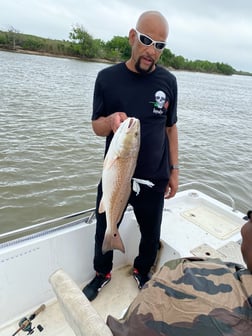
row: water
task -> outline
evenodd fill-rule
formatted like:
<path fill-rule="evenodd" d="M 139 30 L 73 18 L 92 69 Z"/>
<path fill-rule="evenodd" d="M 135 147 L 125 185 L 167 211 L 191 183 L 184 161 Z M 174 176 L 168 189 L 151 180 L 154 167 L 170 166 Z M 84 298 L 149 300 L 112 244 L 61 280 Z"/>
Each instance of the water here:
<path fill-rule="evenodd" d="M 0 233 L 30 225 L 49 219 L 80 211 L 94 206 L 97 184 L 101 175 L 104 144 L 104 139 L 94 135 L 91 127 L 92 99 L 94 82 L 98 71 L 108 65 L 96 63 L 89 63 L 67 59 L 0 52 L 0 171 Z M 252 205 L 251 189 L 252 185 L 252 143 L 251 139 L 252 119 L 252 78 L 241 76 L 228 77 L 215 75 L 181 72 L 174 72 L 178 80 L 179 96 L 178 109 L 179 119 L 178 123 L 180 156 L 180 184 L 196 180 L 207 184 L 229 194 L 235 199 L 237 208 L 245 213 Z"/>

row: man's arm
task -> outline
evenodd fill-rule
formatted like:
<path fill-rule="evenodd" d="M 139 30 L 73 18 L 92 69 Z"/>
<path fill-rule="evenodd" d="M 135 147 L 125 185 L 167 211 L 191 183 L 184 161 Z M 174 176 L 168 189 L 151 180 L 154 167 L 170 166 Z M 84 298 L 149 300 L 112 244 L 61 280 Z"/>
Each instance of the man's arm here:
<path fill-rule="evenodd" d="M 175 124 L 171 127 L 167 127 L 166 129 L 166 133 L 168 137 L 169 141 L 170 155 L 170 166 L 174 166 L 178 165 L 178 132 L 176 124 Z M 165 198 L 169 198 L 174 197 L 178 189 L 179 173 L 179 169 L 171 169 L 170 178 L 169 182 L 166 189 Z"/>

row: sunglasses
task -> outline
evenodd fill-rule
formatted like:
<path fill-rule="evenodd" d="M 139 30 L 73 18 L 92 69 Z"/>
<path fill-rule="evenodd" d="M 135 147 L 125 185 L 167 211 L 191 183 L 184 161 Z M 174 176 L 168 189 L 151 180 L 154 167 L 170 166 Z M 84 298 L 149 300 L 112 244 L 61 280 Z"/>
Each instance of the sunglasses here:
<path fill-rule="evenodd" d="M 138 41 L 143 44 L 143 45 L 148 46 L 154 45 L 155 49 L 159 51 L 161 51 L 165 48 L 166 44 L 166 42 L 156 41 L 152 39 L 148 36 L 144 34 L 139 32 L 139 31 L 135 29 L 136 33 L 137 33 Z"/>

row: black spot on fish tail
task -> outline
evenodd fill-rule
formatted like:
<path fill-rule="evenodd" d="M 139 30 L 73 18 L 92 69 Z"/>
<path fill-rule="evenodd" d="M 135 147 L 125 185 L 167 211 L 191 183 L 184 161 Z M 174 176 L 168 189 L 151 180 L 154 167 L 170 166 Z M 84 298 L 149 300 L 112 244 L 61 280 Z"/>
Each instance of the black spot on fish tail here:
<path fill-rule="evenodd" d="M 109 251 L 114 250 L 119 250 L 124 253 L 125 253 L 125 248 L 120 236 L 119 232 L 109 233 L 106 232 L 105 235 L 102 247 L 102 253 L 104 254 Z"/>

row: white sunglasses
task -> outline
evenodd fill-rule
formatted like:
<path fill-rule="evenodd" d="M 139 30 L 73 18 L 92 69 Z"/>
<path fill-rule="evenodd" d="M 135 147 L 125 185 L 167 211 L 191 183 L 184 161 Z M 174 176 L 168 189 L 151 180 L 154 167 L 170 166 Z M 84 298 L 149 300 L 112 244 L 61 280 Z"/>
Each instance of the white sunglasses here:
<path fill-rule="evenodd" d="M 154 46 L 156 50 L 161 51 L 165 48 L 166 44 L 166 42 L 158 41 L 156 41 L 152 39 L 148 36 L 142 33 L 140 33 L 136 28 L 135 30 L 137 34 L 138 40 L 138 41 L 144 45 L 147 46 L 155 45 Z"/>

